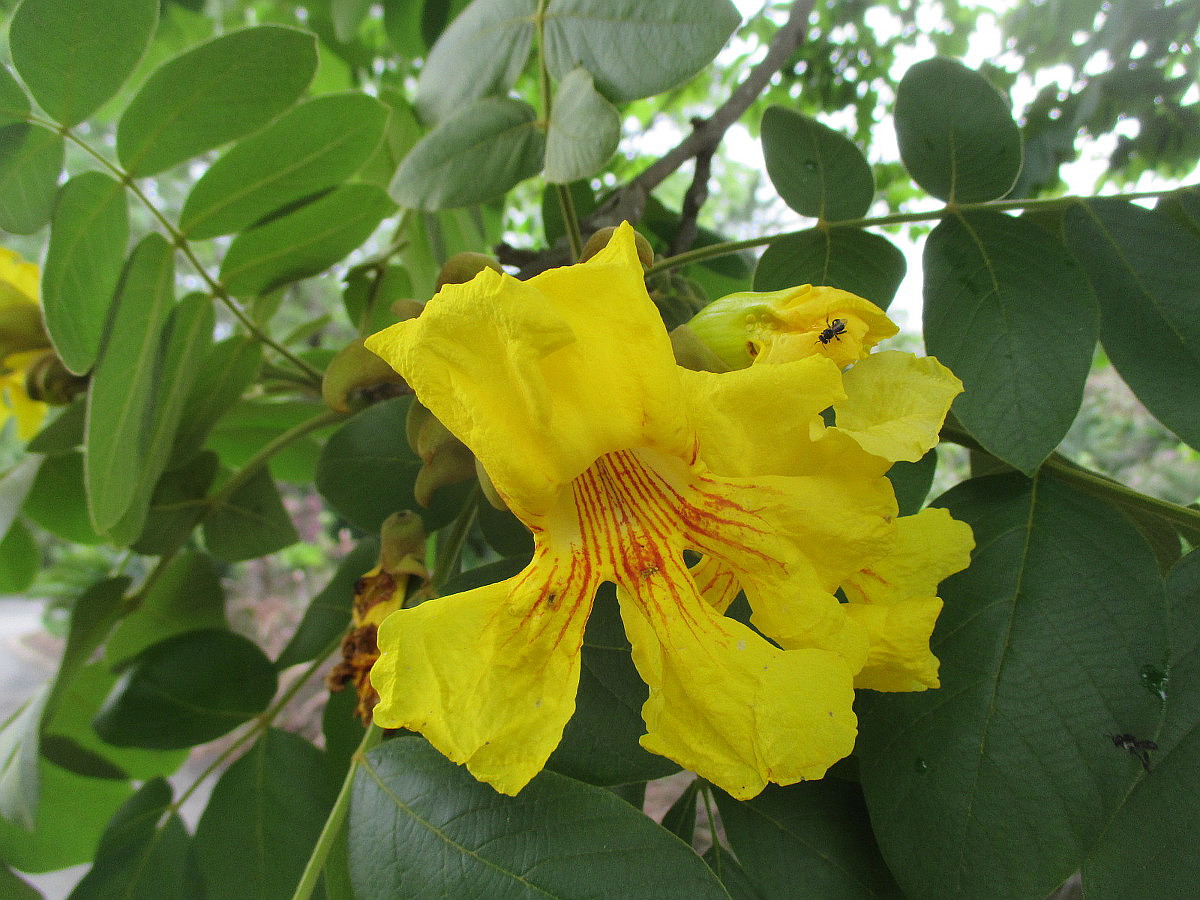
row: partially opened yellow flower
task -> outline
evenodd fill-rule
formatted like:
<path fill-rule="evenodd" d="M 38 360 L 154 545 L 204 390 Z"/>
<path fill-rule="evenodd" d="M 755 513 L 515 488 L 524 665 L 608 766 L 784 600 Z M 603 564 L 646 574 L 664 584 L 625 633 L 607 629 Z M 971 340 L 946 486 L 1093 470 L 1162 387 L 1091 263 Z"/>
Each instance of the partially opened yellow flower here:
<path fill-rule="evenodd" d="M 846 430 L 825 426 L 820 413 L 850 403 L 839 362 L 824 354 L 718 374 L 681 370 L 645 286 L 631 226 L 622 225 L 606 248 L 583 264 L 552 270 L 525 282 L 488 270 L 466 284 L 446 286 L 419 317 L 374 334 L 366 343 L 405 377 L 420 401 L 472 450 L 502 499 L 535 534 L 534 560 L 513 579 L 394 612 L 382 623 L 372 680 L 380 695 L 376 723 L 419 731 L 444 754 L 505 793 L 516 793 L 543 768 L 574 709 L 584 628 L 599 583 L 614 581 L 634 661 L 649 690 L 642 743 L 741 798 L 754 796 L 770 781 L 785 784 L 818 777 L 852 749 L 857 729 L 852 707 L 855 677 L 880 656 L 877 623 L 860 621 L 835 594 L 841 585 L 891 556 L 897 545 L 895 497 L 884 474 L 892 461 L 864 448 L 865 434 L 884 445 L 913 429 L 864 413 Z M 723 614 L 740 589 L 753 607 L 755 630 Z M 939 400 L 943 417 L 957 388 Z M 683 551 L 701 554 L 690 570 Z"/>
<path fill-rule="evenodd" d="M 26 440 L 36 433 L 46 414 L 46 404 L 29 396 L 27 385 L 27 375 L 30 369 L 45 357 L 50 344 L 43 325 L 38 298 L 39 271 L 37 266 L 23 260 L 16 252 L 0 247 L 0 426 L 10 417 L 16 419 L 19 438 Z"/>

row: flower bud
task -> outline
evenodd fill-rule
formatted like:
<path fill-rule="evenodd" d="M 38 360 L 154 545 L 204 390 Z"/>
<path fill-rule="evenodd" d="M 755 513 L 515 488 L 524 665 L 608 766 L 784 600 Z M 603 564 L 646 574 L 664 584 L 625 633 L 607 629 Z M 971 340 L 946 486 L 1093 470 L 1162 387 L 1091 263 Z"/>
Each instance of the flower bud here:
<path fill-rule="evenodd" d="M 352 681 L 359 696 L 355 714 L 365 723 L 369 723 L 378 695 L 370 681 L 370 671 L 380 654 L 377 642 L 377 628 L 384 618 L 403 606 L 415 586 L 428 584 L 428 573 L 422 562 L 426 539 L 419 515 L 406 511 L 391 515 L 381 526 L 381 549 L 379 563 L 355 583 L 351 627 L 342 644 L 343 659 L 330 672 L 326 679 L 328 690 L 338 692 Z"/>
<path fill-rule="evenodd" d="M 409 392 L 407 385 L 388 363 L 364 347 L 364 339 L 359 338 L 346 345 L 330 362 L 324 374 L 322 385 L 322 396 L 328 406 L 336 412 L 347 413 L 379 400 Z"/>
<path fill-rule="evenodd" d="M 617 227 L 610 226 L 601 229 L 591 235 L 582 250 L 579 262 L 585 262 L 607 246 Z M 635 232 L 635 245 L 638 256 L 643 265 L 649 267 L 654 263 L 654 251 L 648 240 L 641 233 Z"/>
<path fill-rule="evenodd" d="M 69 371 L 54 351 L 49 349 L 11 356 L 6 362 L 18 362 L 23 357 L 30 357 L 28 365 L 15 367 L 25 371 L 25 389 L 29 399 L 56 406 L 65 406 L 86 390 L 90 380 L 88 376 L 79 376 Z"/>
<path fill-rule="evenodd" d="M 448 284 L 462 284 L 468 282 L 485 269 L 489 268 L 497 272 L 503 272 L 501 265 L 493 258 L 483 254 L 474 252 L 461 252 L 452 257 L 443 265 L 437 280 L 437 290 Z"/>
<path fill-rule="evenodd" d="M 406 419 L 406 435 L 410 446 L 421 459 L 423 464 L 414 482 L 414 497 L 422 507 L 428 507 L 434 493 L 438 488 L 470 480 L 475 474 L 475 459 L 471 451 L 422 405 L 414 399 Z"/>
<path fill-rule="evenodd" d="M 825 355 L 843 368 L 862 358 L 880 341 L 897 333 L 898 329 L 877 306 L 849 292 L 832 287 L 804 285 L 776 292 L 740 292 L 718 299 L 697 313 L 685 327 L 695 339 L 705 346 L 731 369 L 743 368 L 753 363 L 781 363 L 816 355 Z"/>

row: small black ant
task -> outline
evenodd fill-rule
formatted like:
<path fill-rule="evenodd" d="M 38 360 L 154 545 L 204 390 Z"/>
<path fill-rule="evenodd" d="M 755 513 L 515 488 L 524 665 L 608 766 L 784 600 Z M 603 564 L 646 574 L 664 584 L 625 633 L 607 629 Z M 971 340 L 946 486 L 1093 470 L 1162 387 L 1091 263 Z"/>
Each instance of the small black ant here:
<path fill-rule="evenodd" d="M 836 318 L 831 321 L 827 320 L 827 326 L 818 336 L 817 341 L 823 345 L 826 345 L 836 338 L 840 342 L 841 336 L 846 330 L 847 323 L 845 319 Z"/>
<path fill-rule="evenodd" d="M 1111 740 L 1115 746 L 1132 754 L 1140 761 L 1145 771 L 1150 773 L 1149 756 L 1149 751 L 1158 750 L 1158 744 L 1151 740 L 1139 739 L 1131 734 L 1125 733 L 1123 734 L 1104 734 Z"/>

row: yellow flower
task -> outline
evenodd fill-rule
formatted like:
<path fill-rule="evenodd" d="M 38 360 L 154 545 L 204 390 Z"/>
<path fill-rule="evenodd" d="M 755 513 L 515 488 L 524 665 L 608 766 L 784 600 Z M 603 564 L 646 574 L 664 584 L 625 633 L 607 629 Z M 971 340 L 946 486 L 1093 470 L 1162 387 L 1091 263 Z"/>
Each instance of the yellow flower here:
<path fill-rule="evenodd" d="M 890 672 L 877 622 L 861 621 L 834 594 L 843 584 L 890 558 L 898 544 L 894 495 L 884 474 L 898 453 L 911 454 L 922 411 L 907 408 L 898 426 L 888 410 L 865 408 L 848 395 L 839 363 L 824 353 L 720 374 L 678 368 L 660 318 L 646 293 L 631 226 L 622 225 L 605 248 L 585 263 L 546 272 L 524 283 L 489 269 L 467 284 L 446 286 L 419 316 L 372 336 L 366 343 L 406 378 L 420 401 L 471 449 L 503 501 L 535 534 L 534 560 L 513 579 L 396 611 L 379 626 L 380 657 L 370 676 L 381 698 L 374 717 L 381 726 L 418 730 L 443 753 L 504 793 L 516 793 L 543 768 L 574 709 L 584 628 L 598 584 L 614 581 L 634 661 L 649 690 L 642 743 L 741 798 L 754 796 L 770 781 L 785 784 L 818 777 L 852 750 L 857 728 L 852 706 L 855 678 L 869 665 Z M 919 444 L 932 446 L 958 380 L 941 368 L 947 386 Z M 740 589 L 747 595 L 757 631 L 723 614 Z M 853 411 L 851 428 L 826 427 L 820 414 L 832 406 Z M 700 553 L 700 562 L 688 569 L 683 550 Z"/>
<path fill-rule="evenodd" d="M 744 292 L 727 295 L 706 306 L 684 326 L 705 345 L 730 369 L 739 369 L 754 363 L 778 363 L 817 355 L 831 358 L 843 367 L 863 357 L 879 342 L 896 334 L 898 329 L 877 306 L 864 299 L 841 289 L 824 286 L 803 285 L 774 292 Z"/>
<path fill-rule="evenodd" d="M 43 326 L 38 299 L 39 267 L 23 260 L 17 253 L 0 247 L 0 427 L 10 417 L 16 419 L 19 438 L 26 440 L 36 433 L 46 415 L 46 404 L 30 397 L 27 388 L 27 375 L 30 369 L 44 357 L 50 345 Z"/>

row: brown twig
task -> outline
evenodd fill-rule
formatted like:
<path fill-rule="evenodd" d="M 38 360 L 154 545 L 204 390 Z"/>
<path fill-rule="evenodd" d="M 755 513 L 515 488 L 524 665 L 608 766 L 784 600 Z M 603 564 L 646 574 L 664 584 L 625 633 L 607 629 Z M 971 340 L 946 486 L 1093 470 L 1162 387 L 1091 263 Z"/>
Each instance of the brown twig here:
<path fill-rule="evenodd" d="M 698 220 L 699 212 L 709 195 L 708 183 L 711 175 L 711 163 L 716 148 L 709 148 L 702 151 L 696 155 L 692 181 L 683 200 L 678 227 L 669 247 L 668 255 L 675 256 L 691 248 L 698 233 Z M 693 128 L 699 127 L 703 120 L 692 119 Z"/>
<path fill-rule="evenodd" d="M 649 194 L 670 175 L 692 159 L 698 160 L 689 195 L 697 205 L 696 212 L 707 197 L 707 184 L 711 160 L 726 132 L 757 99 L 775 74 L 782 69 L 803 41 L 815 0 L 796 0 L 791 7 L 787 21 L 774 36 L 762 61 L 752 68 L 745 79 L 709 118 L 693 120 L 693 131 L 674 148 L 617 191 L 598 209 L 581 222 L 581 230 L 585 236 L 607 226 L 614 226 L 625 220 L 640 222 Z M 521 277 L 526 278 L 550 267 L 567 264 L 569 255 L 564 241 L 557 246 L 535 253 L 502 245 L 496 248 L 499 260 L 506 265 L 515 265 L 521 269 Z M 686 241 L 689 246 L 694 238 L 695 221 L 691 223 L 692 237 Z"/>
<path fill-rule="evenodd" d="M 695 121 L 693 130 L 684 140 L 618 191 L 601 207 L 587 219 L 588 230 L 618 224 L 621 220 L 639 221 L 650 193 L 689 160 L 706 154 L 711 158 L 727 131 L 745 112 L 760 95 L 772 78 L 788 61 L 803 41 L 815 0 L 797 0 L 791 7 L 788 20 L 774 36 L 762 61 L 750 70 L 746 78 L 709 118 Z"/>

